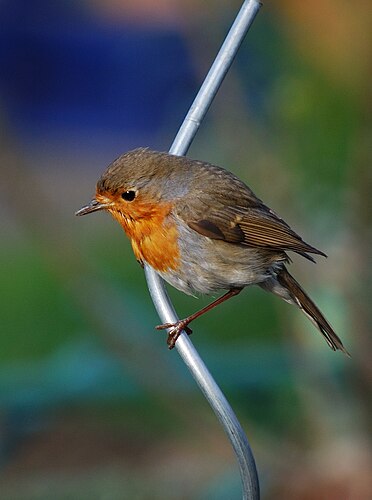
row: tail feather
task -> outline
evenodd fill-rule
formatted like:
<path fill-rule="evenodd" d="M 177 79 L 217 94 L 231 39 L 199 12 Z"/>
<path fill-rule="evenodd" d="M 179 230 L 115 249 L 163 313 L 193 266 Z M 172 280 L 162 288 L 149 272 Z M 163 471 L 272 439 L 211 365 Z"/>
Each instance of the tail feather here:
<path fill-rule="evenodd" d="M 301 287 L 284 267 L 277 275 L 277 282 L 282 286 L 289 295 L 289 299 L 299 307 L 321 332 L 331 349 L 335 351 L 340 350 L 350 357 L 350 355 L 344 347 L 341 340 L 336 334 L 333 329 L 313 301 L 312 301 Z M 271 291 L 279 295 L 286 300 L 286 298 L 283 294 L 284 290 L 275 290 L 274 287 L 270 287 Z"/>

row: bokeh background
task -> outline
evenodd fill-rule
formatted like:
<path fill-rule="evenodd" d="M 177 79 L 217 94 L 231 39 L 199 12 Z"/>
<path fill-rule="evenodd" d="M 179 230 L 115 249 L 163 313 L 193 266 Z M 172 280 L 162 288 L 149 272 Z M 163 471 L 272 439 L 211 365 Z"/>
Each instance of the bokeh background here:
<path fill-rule="evenodd" d="M 1 241 L 0 334 L 0 490 L 3 499 L 231 499 L 240 497 L 240 480 L 232 451 L 219 425 L 175 351 L 167 351 L 164 334 L 153 330 L 158 321 L 148 294 L 144 276 L 120 227 L 102 212 L 80 220 L 73 213 L 91 199 L 98 176 L 121 152 L 140 146 L 167 150 L 239 7 L 238 1 L 162 0 L 79 0 L 49 3 L 45 0 L 3 0 L 0 4 Z M 370 5 L 368 1 L 328 0 L 308 2 L 284 0 L 264 4 L 188 155 L 225 166 L 240 176 L 308 241 L 330 255 L 314 265 L 295 255 L 291 270 L 318 303 L 339 334 L 353 357 L 331 352 L 311 323 L 298 311 L 259 289 L 250 289 L 196 322 L 192 339 L 233 406 L 250 439 L 257 460 L 264 499 L 295 499 L 360 500 L 371 498 L 371 396 L 372 374 L 370 323 L 371 295 L 370 255 L 371 137 L 371 52 Z M 170 289 L 180 315 L 187 315 L 209 299 L 191 299 Z"/>

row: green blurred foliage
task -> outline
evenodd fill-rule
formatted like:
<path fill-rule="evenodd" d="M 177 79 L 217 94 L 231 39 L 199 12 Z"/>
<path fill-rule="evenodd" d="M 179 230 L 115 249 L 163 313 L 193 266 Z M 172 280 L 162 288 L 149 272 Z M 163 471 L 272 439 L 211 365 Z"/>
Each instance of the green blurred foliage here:
<path fill-rule="evenodd" d="M 81 316 L 71 302 L 69 295 L 64 289 L 58 279 L 50 272 L 38 250 L 26 241 L 23 245 L 1 249 L 0 259 L 4 264 L 1 275 L 2 287 L 6 293 L 2 294 L 1 307 L 1 345 L 0 358 L 1 362 L 19 360 L 37 359 L 48 355 L 64 343 L 71 341 L 82 328 Z"/>

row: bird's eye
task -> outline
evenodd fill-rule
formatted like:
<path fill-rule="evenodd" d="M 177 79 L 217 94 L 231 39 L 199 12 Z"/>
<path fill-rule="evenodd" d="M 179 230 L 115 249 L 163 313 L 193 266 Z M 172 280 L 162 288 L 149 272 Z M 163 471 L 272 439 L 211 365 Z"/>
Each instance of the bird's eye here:
<path fill-rule="evenodd" d="M 132 190 L 129 190 L 122 193 L 121 196 L 125 201 L 133 201 L 136 195 L 136 192 Z"/>

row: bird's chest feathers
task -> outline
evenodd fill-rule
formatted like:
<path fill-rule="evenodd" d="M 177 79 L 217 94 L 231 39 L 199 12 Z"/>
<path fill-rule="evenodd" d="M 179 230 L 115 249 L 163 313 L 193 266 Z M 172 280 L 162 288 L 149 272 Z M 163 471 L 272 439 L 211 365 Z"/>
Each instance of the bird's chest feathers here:
<path fill-rule="evenodd" d="M 137 260 L 146 262 L 157 271 L 165 272 L 169 269 L 176 270 L 179 264 L 178 231 L 175 223 L 169 216 L 171 208 L 171 204 L 165 204 L 161 206 L 153 206 L 149 207 L 143 204 L 137 205 L 124 213 L 120 212 L 111 213 L 121 224 L 131 241 L 132 247 Z"/>

